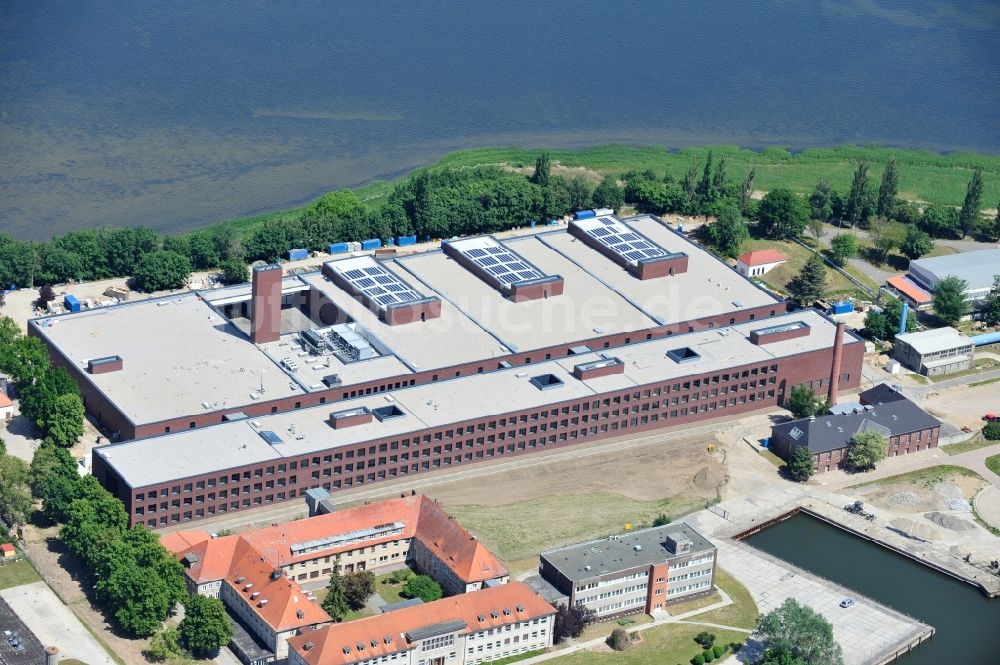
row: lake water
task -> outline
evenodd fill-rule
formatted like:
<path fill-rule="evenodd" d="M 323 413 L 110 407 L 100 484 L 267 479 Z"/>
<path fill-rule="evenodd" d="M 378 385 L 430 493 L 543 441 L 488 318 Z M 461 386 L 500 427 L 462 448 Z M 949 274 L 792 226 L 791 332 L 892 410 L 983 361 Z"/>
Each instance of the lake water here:
<path fill-rule="evenodd" d="M 994 2 L 886 2 L 882 0 L 701 2 L 558 0 L 379 2 L 347 0 L 286 3 L 215 0 L 211 2 L 143 2 L 7 0 L 0 5 L 0 229 L 34 239 L 88 225 L 142 223 L 168 232 L 192 228 L 226 218 L 296 205 L 328 189 L 398 175 L 454 149 L 487 145 L 582 146 L 614 141 L 675 147 L 716 141 L 752 147 L 778 143 L 795 148 L 851 142 L 1000 153 L 1000 7 Z"/>
<path fill-rule="evenodd" d="M 896 661 L 901 665 L 940 665 L 944 663 L 991 664 L 1000 661 L 1000 600 L 989 600 L 974 588 L 811 517 L 800 515 L 759 533 L 745 541 L 750 545 L 823 577 L 846 586 L 935 627 L 936 634 L 916 650 Z"/>

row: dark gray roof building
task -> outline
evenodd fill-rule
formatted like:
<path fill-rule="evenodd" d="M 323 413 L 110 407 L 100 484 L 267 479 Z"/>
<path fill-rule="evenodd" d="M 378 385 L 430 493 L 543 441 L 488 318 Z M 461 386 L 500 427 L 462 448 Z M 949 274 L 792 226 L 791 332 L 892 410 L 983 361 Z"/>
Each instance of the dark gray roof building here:
<path fill-rule="evenodd" d="M 894 391 L 877 387 L 861 395 L 863 402 L 868 402 L 862 410 L 846 414 L 816 417 L 812 419 L 799 419 L 772 427 L 772 437 L 783 438 L 795 447 L 805 446 L 814 454 L 848 447 L 854 435 L 876 430 L 887 438 L 940 426 L 940 421 L 924 411 L 912 402 Z"/>

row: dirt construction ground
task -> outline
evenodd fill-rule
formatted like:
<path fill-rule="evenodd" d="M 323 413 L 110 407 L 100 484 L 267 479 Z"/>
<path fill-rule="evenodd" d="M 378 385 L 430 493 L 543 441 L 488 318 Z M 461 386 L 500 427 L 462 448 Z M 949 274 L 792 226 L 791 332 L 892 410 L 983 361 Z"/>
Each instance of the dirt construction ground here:
<path fill-rule="evenodd" d="M 989 412 L 1000 413 L 1000 399 L 997 394 L 1000 389 L 1000 381 L 988 384 L 977 386 L 959 386 L 937 390 L 931 387 L 925 395 L 923 400 L 917 400 L 918 404 L 936 417 L 960 428 L 966 426 L 972 429 L 980 429 L 983 425 L 982 416 Z"/>

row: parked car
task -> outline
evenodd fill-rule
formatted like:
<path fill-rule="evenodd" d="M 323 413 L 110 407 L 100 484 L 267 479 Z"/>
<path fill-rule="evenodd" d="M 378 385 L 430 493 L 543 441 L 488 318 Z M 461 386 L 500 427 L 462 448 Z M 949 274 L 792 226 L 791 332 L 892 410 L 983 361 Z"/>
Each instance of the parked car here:
<path fill-rule="evenodd" d="M 840 606 L 842 608 L 849 608 L 855 604 L 855 600 L 851 598 L 846 598 L 841 601 Z"/>

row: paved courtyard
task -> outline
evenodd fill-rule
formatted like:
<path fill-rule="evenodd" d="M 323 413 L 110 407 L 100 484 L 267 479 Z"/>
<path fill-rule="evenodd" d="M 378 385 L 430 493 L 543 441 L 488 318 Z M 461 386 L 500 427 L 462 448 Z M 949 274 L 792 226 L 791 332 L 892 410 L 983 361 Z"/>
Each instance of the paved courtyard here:
<path fill-rule="evenodd" d="M 42 581 L 10 588 L 0 591 L 0 595 L 37 637 L 44 646 L 58 646 L 61 659 L 72 658 L 82 661 L 88 665 L 115 665 L 112 659 L 75 616 Z"/>

